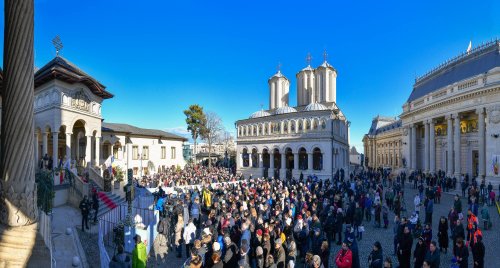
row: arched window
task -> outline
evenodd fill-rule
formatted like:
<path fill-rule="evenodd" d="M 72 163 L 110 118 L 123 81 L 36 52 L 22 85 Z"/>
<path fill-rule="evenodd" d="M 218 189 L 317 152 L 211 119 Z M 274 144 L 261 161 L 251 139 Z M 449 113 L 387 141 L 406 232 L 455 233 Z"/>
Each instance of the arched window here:
<path fill-rule="evenodd" d="M 315 148 L 313 151 L 313 169 L 316 170 L 322 170 L 323 168 L 323 159 L 321 151 L 319 148 Z"/>
<path fill-rule="evenodd" d="M 288 133 L 288 123 L 287 120 L 284 124 L 284 128 L 283 132 L 286 133 Z"/>
<path fill-rule="evenodd" d="M 327 121 L 323 120 L 321 122 L 321 127 L 322 129 L 326 129 L 326 122 Z"/>
<path fill-rule="evenodd" d="M 245 149 L 247 148 L 243 149 L 242 157 L 243 167 L 248 167 L 249 165 L 249 155 L 247 149 Z"/>
<path fill-rule="evenodd" d="M 302 120 L 299 120 L 299 124 L 298 129 L 299 132 L 303 130 L 303 124 Z"/>
<path fill-rule="evenodd" d="M 274 163 L 274 168 L 277 169 L 281 169 L 281 155 L 279 151 L 279 149 L 274 149 L 273 159 Z"/>
<path fill-rule="evenodd" d="M 306 120 L 306 130 L 310 130 L 311 128 L 311 124 L 309 120 Z"/>
<path fill-rule="evenodd" d="M 315 120 L 313 120 L 313 129 L 316 130 L 318 129 L 318 122 L 315 118 Z"/>
<path fill-rule="evenodd" d="M 308 168 L 308 157 L 305 147 L 304 149 L 303 147 L 299 149 L 299 155 L 298 153 L 299 161 L 299 169 L 302 170 L 307 170 Z"/>
<path fill-rule="evenodd" d="M 295 130 L 295 121 L 291 121 L 290 125 L 291 123 L 291 132 L 293 132 L 294 134 Z"/>
<path fill-rule="evenodd" d="M 268 134 L 268 126 L 269 125 L 265 124 L 264 129 L 265 133 L 263 134 Z"/>

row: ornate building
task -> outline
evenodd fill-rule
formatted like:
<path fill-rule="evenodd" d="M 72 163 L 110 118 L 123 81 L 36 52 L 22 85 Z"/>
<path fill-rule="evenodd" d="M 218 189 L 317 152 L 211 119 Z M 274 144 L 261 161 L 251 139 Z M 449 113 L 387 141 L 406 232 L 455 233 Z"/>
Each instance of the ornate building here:
<path fill-rule="evenodd" d="M 326 55 L 323 63 L 314 70 L 310 65 L 297 73 L 297 107 L 289 107 L 289 80 L 279 71 L 268 80 L 269 88 L 269 110 L 263 110 L 255 112 L 247 119 L 240 120 L 235 123 L 237 130 L 237 169 L 246 176 L 271 176 L 283 178 L 299 177 L 301 173 L 305 176 L 314 174 L 323 179 L 331 178 L 337 170 L 344 169 L 347 173 L 349 164 L 349 122 L 336 104 L 336 80 L 337 72 L 326 60 Z"/>
<path fill-rule="evenodd" d="M 500 41 L 496 40 L 481 45 L 442 64 L 416 80 L 409 98 L 403 105 L 403 112 L 400 117 L 402 121 L 401 129 L 403 145 L 403 158 L 407 160 L 407 168 L 411 170 L 417 169 L 432 173 L 440 170 L 445 171 L 447 175 L 459 177 L 462 173 L 474 177 L 486 178 L 496 184 L 500 183 Z M 370 150 L 370 139 L 366 138 L 365 150 Z M 381 162 L 374 162 L 376 167 Z"/>
<path fill-rule="evenodd" d="M 128 167 L 134 169 L 134 175 L 155 173 L 173 165 L 184 165 L 182 154 L 182 145 L 186 138 L 158 130 L 140 128 L 124 124 L 105 123 L 101 113 L 104 100 L 110 99 L 114 96 L 106 90 L 104 86 L 95 79 L 61 56 L 57 56 L 35 73 L 34 106 L 35 135 L 34 157 L 36 163 L 46 155 L 52 158 L 54 164 L 68 160 L 81 167 L 101 167 L 109 156 L 114 156 L 115 164 L 120 165 L 124 168 Z M 129 162 L 127 162 L 127 150 L 129 153 Z"/>
<path fill-rule="evenodd" d="M 394 170 L 401 168 L 405 166 L 405 161 L 402 156 L 402 135 L 401 120 L 390 117 L 377 116 L 372 121 L 372 125 L 368 133 L 363 138 L 365 157 L 365 165 L 369 167 L 376 168 L 381 166 L 384 167 L 390 167 Z"/>

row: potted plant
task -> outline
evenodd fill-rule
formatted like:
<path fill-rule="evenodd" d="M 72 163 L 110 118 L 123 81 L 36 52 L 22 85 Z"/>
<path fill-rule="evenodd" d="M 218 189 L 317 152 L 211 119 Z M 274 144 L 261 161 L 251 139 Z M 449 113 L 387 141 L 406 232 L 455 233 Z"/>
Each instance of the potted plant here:
<path fill-rule="evenodd" d="M 124 178 L 124 173 L 121 167 L 117 166 L 113 168 L 113 174 L 115 179 L 114 184 L 114 189 L 120 189 L 121 182 L 123 182 Z"/>

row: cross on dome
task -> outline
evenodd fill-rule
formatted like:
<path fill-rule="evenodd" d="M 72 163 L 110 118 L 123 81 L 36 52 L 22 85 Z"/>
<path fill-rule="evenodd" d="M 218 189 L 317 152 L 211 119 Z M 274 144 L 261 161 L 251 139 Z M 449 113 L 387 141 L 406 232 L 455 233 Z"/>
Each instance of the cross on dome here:
<path fill-rule="evenodd" d="M 325 49 L 323 54 L 324 60 L 325 63 L 327 61 L 328 55 L 326 49 Z"/>
<path fill-rule="evenodd" d="M 306 61 L 308 65 L 309 67 L 312 59 L 312 57 L 310 53 L 309 54 L 308 52 L 306 59 Z"/>

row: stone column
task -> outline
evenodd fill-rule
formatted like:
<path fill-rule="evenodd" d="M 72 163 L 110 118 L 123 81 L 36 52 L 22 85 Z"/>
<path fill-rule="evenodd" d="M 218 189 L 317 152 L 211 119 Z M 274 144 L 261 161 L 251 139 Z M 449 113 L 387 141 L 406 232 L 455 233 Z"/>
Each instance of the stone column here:
<path fill-rule="evenodd" d="M 52 151 L 53 163 L 53 168 L 57 168 L 59 164 L 58 153 L 58 132 L 52 132 L 52 143 L 53 147 Z"/>
<path fill-rule="evenodd" d="M 34 0 L 9 0 L 4 3 L 5 24 L 4 29 L 4 51 L 3 58 L 4 76 L 2 93 L 1 130 L 1 168 L 0 211 L 0 222 L 8 226 L 24 226 L 37 222 L 37 195 L 35 189 L 35 177 L 33 136 L 34 132 L 34 43 Z"/>
<path fill-rule="evenodd" d="M 268 170 L 268 177 L 274 177 L 274 152 L 273 152 L 271 153 L 270 154 L 270 166 Z"/>
<path fill-rule="evenodd" d="M 424 121 L 424 158 L 423 156 L 424 164 L 424 172 L 428 173 L 429 171 L 429 145 L 430 141 L 429 136 L 429 125 L 427 121 Z"/>
<path fill-rule="evenodd" d="M 85 161 L 85 166 L 89 166 L 91 161 L 91 140 L 92 136 L 86 136 L 86 144 Z"/>
<path fill-rule="evenodd" d="M 479 154 L 478 158 L 479 164 L 478 162 L 479 167 L 478 174 L 479 178 L 484 178 L 486 174 L 485 165 L 485 119 L 484 108 L 480 108 L 475 111 L 478 115 L 478 143 L 479 149 L 478 154 Z"/>
<path fill-rule="evenodd" d="M 252 168 L 253 166 L 253 160 L 252 157 L 253 159 L 253 155 L 251 152 L 249 155 L 249 167 Z"/>
<path fill-rule="evenodd" d="M 313 172 L 313 155 L 312 153 L 308 153 L 308 170 L 311 172 Z"/>
<path fill-rule="evenodd" d="M 42 157 L 46 155 L 48 152 L 48 134 L 47 132 L 43 132 L 42 135 Z"/>
<path fill-rule="evenodd" d="M 454 146 L 454 150 L 455 154 L 454 159 L 455 160 L 454 173 L 457 177 L 457 180 L 460 176 L 461 172 L 461 144 L 460 140 L 461 138 L 460 117 L 458 113 L 454 115 L 454 143 L 453 141 Z"/>
<path fill-rule="evenodd" d="M 448 150 L 447 157 L 447 175 L 452 177 L 453 173 L 453 140 L 452 136 L 453 132 L 452 118 L 450 114 L 446 116 L 447 122 L 447 152 Z M 456 179 L 459 180 L 459 178 Z"/>
<path fill-rule="evenodd" d="M 72 133 L 66 133 L 66 157 L 71 163 L 71 139 Z"/>
<path fill-rule="evenodd" d="M 78 166 L 80 164 L 79 160 L 80 156 L 80 144 L 79 139 L 80 139 L 78 135 L 79 134 L 75 134 L 76 139 L 76 143 L 75 154 L 76 152 L 75 159 Z"/>
<path fill-rule="evenodd" d="M 280 177 L 282 178 L 286 178 L 286 153 L 282 153 L 281 156 L 281 166 Z"/>
<path fill-rule="evenodd" d="M 261 168 L 263 167 L 262 153 L 259 153 L 257 154 L 258 158 L 258 166 L 256 167 Z"/>
<path fill-rule="evenodd" d="M 100 138 L 102 137 L 97 137 L 96 135 L 95 140 L 95 159 L 94 161 L 96 166 L 100 166 Z"/>
<path fill-rule="evenodd" d="M 435 147 L 436 142 L 435 141 L 435 124 L 434 120 L 431 119 L 430 121 L 429 138 L 430 143 L 429 150 L 430 157 L 429 158 L 430 163 L 429 164 L 429 172 L 431 173 L 435 173 L 435 165 L 436 163 L 435 158 L 436 154 Z"/>
<path fill-rule="evenodd" d="M 38 141 L 39 137 L 38 132 L 35 132 L 34 137 L 34 159 L 35 167 L 39 166 L 38 165 L 38 159 L 39 161 L 38 152 L 38 148 L 39 144 Z"/>
<path fill-rule="evenodd" d="M 411 146 L 411 166 L 412 170 L 416 170 L 417 166 L 417 162 L 416 145 L 416 127 L 413 123 L 411 126 L 411 142 L 410 140 Z"/>

